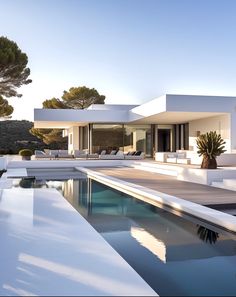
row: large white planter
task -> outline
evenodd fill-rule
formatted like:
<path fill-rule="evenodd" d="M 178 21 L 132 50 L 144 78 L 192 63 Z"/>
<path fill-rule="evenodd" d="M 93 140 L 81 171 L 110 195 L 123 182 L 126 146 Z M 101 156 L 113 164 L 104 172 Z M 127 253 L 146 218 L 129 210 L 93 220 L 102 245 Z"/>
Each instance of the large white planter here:
<path fill-rule="evenodd" d="M 6 169 L 7 165 L 7 157 L 5 156 L 0 156 L 0 170 Z"/>

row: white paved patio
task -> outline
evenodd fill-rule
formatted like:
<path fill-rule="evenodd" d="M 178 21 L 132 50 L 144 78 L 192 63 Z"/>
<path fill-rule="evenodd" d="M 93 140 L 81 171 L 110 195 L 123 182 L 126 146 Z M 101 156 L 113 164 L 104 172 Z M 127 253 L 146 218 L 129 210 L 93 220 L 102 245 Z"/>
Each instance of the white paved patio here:
<path fill-rule="evenodd" d="M 136 295 L 146 296 L 156 294 L 146 283 L 124 260 L 87 222 L 56 190 L 48 189 L 18 189 L 0 189 L 0 238 L 1 246 L 0 261 L 1 265 L 0 274 L 0 295 L 23 296 L 23 295 L 54 296 L 75 296 Z"/>

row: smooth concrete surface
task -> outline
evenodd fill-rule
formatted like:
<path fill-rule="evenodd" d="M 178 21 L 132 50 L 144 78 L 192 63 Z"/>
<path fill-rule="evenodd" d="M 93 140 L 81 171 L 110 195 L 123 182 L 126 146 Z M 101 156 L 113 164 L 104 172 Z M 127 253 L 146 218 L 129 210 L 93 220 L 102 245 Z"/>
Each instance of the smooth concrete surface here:
<path fill-rule="evenodd" d="M 0 170 L 6 169 L 7 165 L 7 157 L 5 156 L 0 156 Z"/>
<path fill-rule="evenodd" d="M 25 168 L 25 169 L 34 168 L 62 168 L 85 167 L 117 167 L 121 166 L 126 167 L 131 167 L 142 170 L 151 172 L 155 172 L 172 176 L 176 176 L 178 180 L 182 181 L 186 181 L 206 185 L 210 185 L 214 182 L 219 182 L 224 180 L 222 179 L 232 179 L 236 178 L 236 167 L 223 167 L 213 170 L 201 169 L 199 165 L 172 164 L 160 163 L 150 160 L 136 161 L 138 160 L 85 160 L 81 159 L 61 160 L 33 160 L 29 161 L 15 160 L 13 159 L 8 162 L 7 170 Z M 10 172 L 8 175 L 10 176 Z M 20 170 L 19 175 L 20 177 Z"/>
<path fill-rule="evenodd" d="M 4 173 L 3 174 L 1 178 L 19 177 L 26 177 L 27 175 L 27 171 L 25 167 L 23 166 L 19 167 L 21 168 L 16 168 L 10 169 L 12 168 L 7 168 L 7 171 Z"/>
<path fill-rule="evenodd" d="M 149 201 L 157 202 L 160 207 L 168 206 L 179 211 L 185 212 L 198 218 L 205 220 L 210 223 L 226 229 L 230 231 L 236 232 L 236 219 L 235 217 L 213 209 L 203 206 L 199 204 L 195 203 L 164 193 L 142 186 L 136 183 L 132 183 L 104 174 L 101 172 L 93 170 L 86 168 L 79 168 L 77 169 L 87 174 L 91 178 L 111 187 L 126 193 L 142 199 L 143 197 L 149 199 Z M 134 176 L 135 174 L 133 171 L 132 173 Z"/>
<path fill-rule="evenodd" d="M 6 169 L 8 170 L 4 173 L 2 175 L 0 178 L 0 189 L 8 189 L 12 187 L 14 182 L 14 178 L 19 177 L 27 177 L 27 170 L 24 168 L 14 168 L 12 169 Z"/>
<path fill-rule="evenodd" d="M 132 164 L 128 164 L 134 168 L 151 172 L 155 172 L 172 176 L 176 176 L 178 180 L 183 181 L 200 184 L 206 185 L 210 185 L 214 182 L 223 181 L 223 179 L 232 179 L 236 178 L 236 167 L 220 167 L 217 169 L 211 170 L 205 169 L 201 169 L 199 165 L 195 165 L 173 164 L 163 164 L 155 162 L 139 162 L 133 162 Z"/>
<path fill-rule="evenodd" d="M 163 164 L 150 160 L 139 161 L 131 160 L 76 160 L 72 159 L 70 160 L 38 160 L 24 161 L 10 160 L 7 167 L 8 170 L 15 168 L 29 168 L 52 168 L 95 167 L 115 167 L 119 166 L 128 167 L 130 166 L 134 168 L 143 170 L 151 172 L 155 172 L 159 173 L 173 176 L 177 176 L 177 180 L 192 182 L 200 184 L 210 185 L 214 182 L 224 181 L 222 179 L 232 179 L 236 178 L 236 167 L 224 167 L 213 170 L 200 169 L 199 165 L 169 164 Z"/>
<path fill-rule="evenodd" d="M 0 274 L 0 296 L 73 296 L 106 296 L 117 295 L 152 296 L 157 295 L 146 283 L 125 261 L 59 193 L 53 189 L 18 189 L 0 190 L 0 238 L 1 246 L 0 261 L 1 265 Z"/>
<path fill-rule="evenodd" d="M 79 166 L 94 167 L 119 166 L 123 166 L 122 160 L 95 160 L 89 159 L 91 160 L 77 159 L 69 159 L 65 160 L 41 160 L 21 161 L 17 161 L 13 160 L 9 161 L 7 168 L 8 170 L 12 168 L 53 168 L 74 167 Z M 126 163 L 129 164 L 129 162 Z"/>

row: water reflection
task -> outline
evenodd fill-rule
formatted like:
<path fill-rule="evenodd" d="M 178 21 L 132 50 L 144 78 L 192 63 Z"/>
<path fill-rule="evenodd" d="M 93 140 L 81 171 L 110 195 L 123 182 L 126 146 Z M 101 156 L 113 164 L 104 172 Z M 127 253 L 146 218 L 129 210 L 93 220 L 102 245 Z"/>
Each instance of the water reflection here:
<path fill-rule="evenodd" d="M 34 188 L 35 186 L 35 178 L 22 178 L 19 183 L 19 186 L 22 188 Z"/>
<path fill-rule="evenodd" d="M 200 221 L 190 221 L 144 202 L 119 192 L 92 180 L 83 178 L 64 181 L 47 181 L 47 186 L 54 187 L 60 190 L 62 194 L 108 242 L 140 275 L 161 296 L 167 295 L 172 296 L 188 296 L 192 295 L 199 296 L 235 295 L 236 289 L 235 275 L 236 259 L 236 242 L 233 236 L 214 228 L 218 233 L 201 225 Z"/>
<path fill-rule="evenodd" d="M 203 226 L 199 225 L 197 225 L 198 231 L 197 229 L 197 233 L 200 239 L 205 242 L 207 243 L 209 242 L 210 244 L 214 244 L 216 243 L 218 238 L 219 238 L 219 234 L 218 233 Z"/>

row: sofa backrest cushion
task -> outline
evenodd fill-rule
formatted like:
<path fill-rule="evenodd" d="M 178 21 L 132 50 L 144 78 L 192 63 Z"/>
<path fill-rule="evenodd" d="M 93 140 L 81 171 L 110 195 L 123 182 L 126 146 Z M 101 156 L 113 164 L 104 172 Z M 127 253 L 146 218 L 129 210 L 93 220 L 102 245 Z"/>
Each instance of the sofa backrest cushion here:
<path fill-rule="evenodd" d="M 116 154 L 117 156 L 121 156 L 124 155 L 123 151 L 121 151 L 119 150 Z"/>

